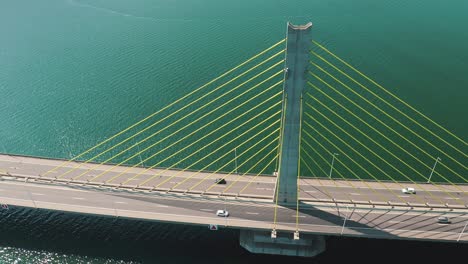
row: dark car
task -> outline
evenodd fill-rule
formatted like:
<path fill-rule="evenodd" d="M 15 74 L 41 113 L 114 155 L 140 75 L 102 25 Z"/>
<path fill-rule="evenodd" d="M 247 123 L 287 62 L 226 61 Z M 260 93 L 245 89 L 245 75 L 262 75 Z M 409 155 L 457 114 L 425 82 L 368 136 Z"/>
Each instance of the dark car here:
<path fill-rule="evenodd" d="M 226 180 L 223 178 L 217 178 L 215 181 L 216 184 L 226 184 Z"/>

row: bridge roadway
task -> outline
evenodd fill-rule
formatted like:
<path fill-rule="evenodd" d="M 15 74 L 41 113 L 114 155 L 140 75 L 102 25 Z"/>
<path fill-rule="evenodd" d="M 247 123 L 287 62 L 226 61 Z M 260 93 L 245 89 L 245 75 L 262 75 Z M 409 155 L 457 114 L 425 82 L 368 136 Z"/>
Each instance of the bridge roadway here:
<path fill-rule="evenodd" d="M 264 175 L 256 177 L 252 175 L 242 176 L 224 173 L 199 172 L 158 169 L 131 168 L 123 166 L 103 165 L 72 162 L 52 173 L 42 176 L 48 171 L 62 164 L 62 160 L 40 158 L 9 155 L 0 155 L 0 175 L 10 176 L 31 181 L 52 181 L 55 177 L 59 178 L 54 182 L 61 183 L 98 186 L 105 184 L 105 186 L 126 189 L 151 190 L 176 193 L 197 194 L 266 199 L 271 200 L 273 196 L 276 178 Z M 363 204 L 423 207 L 445 207 L 467 209 L 468 199 L 468 186 L 437 185 L 425 184 L 387 183 L 315 179 L 300 179 L 300 199 L 313 202 Z M 417 191 L 416 195 L 403 194 L 400 189 L 404 187 L 414 187 Z M 228 184 L 214 184 L 215 178 L 225 178 Z M 92 181 L 88 181 L 109 169 L 113 170 Z M 76 167 L 75 171 L 60 176 Z M 112 181 L 109 180 L 121 173 L 123 173 Z"/>
<path fill-rule="evenodd" d="M 101 189 L 92 187 L 56 184 L 33 183 L 3 179 L 0 183 L 0 203 L 9 205 L 9 210 L 15 210 L 14 205 L 19 206 L 107 216 L 150 220 L 183 224 L 204 225 L 214 224 L 221 228 L 233 228 L 271 231 L 274 226 L 274 218 L 275 204 L 258 199 L 247 200 L 230 197 L 223 199 L 189 195 L 134 192 L 127 190 L 114 190 L 110 188 Z M 291 235 L 296 228 L 296 219 L 301 233 L 307 233 L 331 235 L 357 236 L 373 238 L 404 239 L 412 239 L 468 242 L 468 231 L 466 227 L 468 220 L 468 210 L 451 210 L 446 209 L 424 210 L 404 208 L 396 209 L 380 206 L 373 207 L 367 206 L 346 207 L 346 205 L 328 206 L 319 203 L 303 202 L 297 218 L 295 208 L 278 206 L 276 228 L 280 234 Z M 439 224 L 435 220 L 442 215 L 448 216 L 453 223 L 447 225 Z M 215 216 L 215 210 L 224 209 L 230 211 L 230 217 L 222 218 Z"/>

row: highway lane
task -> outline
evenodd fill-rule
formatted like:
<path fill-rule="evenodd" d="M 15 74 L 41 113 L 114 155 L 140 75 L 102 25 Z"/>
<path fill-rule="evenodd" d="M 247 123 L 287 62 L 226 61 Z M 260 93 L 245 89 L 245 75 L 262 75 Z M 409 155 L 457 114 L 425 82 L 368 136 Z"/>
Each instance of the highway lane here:
<path fill-rule="evenodd" d="M 163 191 L 201 193 L 217 195 L 221 194 L 233 196 L 253 197 L 269 199 L 273 198 L 275 183 L 275 177 L 249 175 L 243 176 L 218 173 L 184 171 L 160 169 L 147 170 L 142 168 L 132 168 L 120 166 L 116 167 L 109 165 L 87 164 L 72 162 L 65 167 L 58 169 L 56 173 L 52 173 L 47 176 L 54 177 L 58 176 L 76 167 L 73 172 L 66 174 L 61 178 L 67 181 L 73 177 L 83 176 L 79 178 L 79 183 L 87 184 L 86 179 L 91 179 L 101 174 L 102 177 L 97 178 L 95 184 L 99 185 L 112 179 L 112 186 L 133 188 L 138 186 L 142 189 L 155 189 Z M 385 183 L 329 180 L 323 179 L 300 179 L 300 198 L 304 200 L 327 201 L 334 199 L 341 201 L 382 204 L 388 202 L 402 205 L 406 203 L 413 205 L 423 205 L 427 203 L 432 206 L 458 206 L 462 207 L 468 205 L 468 186 L 461 186 L 401 183 Z M 0 155 L 0 174 L 4 174 L 37 177 L 63 163 L 64 161 L 7 155 Z M 414 187 L 417 191 L 417 195 L 405 194 L 401 192 L 401 187 Z M 226 185 L 218 185 L 214 183 L 216 178 L 224 178 L 228 181 Z M 106 174 L 102 173 L 109 169 L 114 170 Z M 87 171 L 95 167 L 99 169 Z"/>
<path fill-rule="evenodd" d="M 206 199 L 186 196 L 182 197 L 177 197 L 143 194 L 135 194 L 123 192 L 110 193 L 59 186 L 13 182 L 0 182 L 0 203 L 16 204 L 26 206 L 100 214 L 140 218 L 182 223 L 226 225 L 241 228 L 257 228 L 271 230 L 274 225 L 274 212 L 276 205 L 269 203 L 264 203 L 249 201 L 242 202 L 229 199 Z M 299 230 L 317 233 L 352 235 L 371 237 L 400 238 L 415 238 L 451 240 L 457 239 L 464 225 L 468 220 L 466 212 L 437 212 L 408 210 L 410 211 L 381 210 L 365 208 L 353 208 L 315 207 L 304 205 L 299 214 Z M 296 213 L 295 208 L 277 207 L 277 218 L 276 225 L 279 230 L 296 230 Z M 435 223 L 438 215 L 448 215 L 453 222 L 449 225 L 442 225 Z M 230 217 L 223 219 L 215 216 L 215 211 L 225 208 L 231 213 Z M 462 233 L 461 240 L 466 242 L 468 236 Z M 347 218 L 345 228 L 341 228 Z"/>

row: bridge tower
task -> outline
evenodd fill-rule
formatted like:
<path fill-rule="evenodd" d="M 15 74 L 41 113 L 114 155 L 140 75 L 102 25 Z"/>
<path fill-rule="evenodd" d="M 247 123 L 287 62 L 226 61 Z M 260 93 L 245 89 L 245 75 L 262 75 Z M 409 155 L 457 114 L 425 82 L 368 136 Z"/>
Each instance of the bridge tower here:
<path fill-rule="evenodd" d="M 282 129 L 280 143 L 281 148 L 280 152 L 277 183 L 275 190 L 275 201 L 282 204 L 297 203 L 297 184 L 299 161 L 299 150 L 301 115 L 302 92 L 306 84 L 306 76 L 309 57 L 309 47 L 312 39 L 311 34 L 312 23 L 310 22 L 305 25 L 296 26 L 288 22 L 287 27 L 287 39 L 284 84 L 282 119 Z"/>
<path fill-rule="evenodd" d="M 307 68 L 309 57 L 309 46 L 311 42 L 311 32 L 312 22 L 307 24 L 297 26 L 290 23 L 287 24 L 287 41 L 285 67 L 282 119 L 282 127 L 280 143 L 280 153 L 277 182 L 276 183 L 274 201 L 284 205 L 296 205 L 298 195 L 297 184 L 299 165 L 299 147 L 302 111 L 302 93 L 306 83 Z M 294 237 L 284 232 L 278 236 L 266 232 L 251 230 L 241 230 L 240 235 L 240 245 L 252 253 L 275 254 L 308 257 L 316 256 L 325 250 L 325 237 L 318 235 L 306 234 L 302 234 L 300 240 L 297 231 Z"/>

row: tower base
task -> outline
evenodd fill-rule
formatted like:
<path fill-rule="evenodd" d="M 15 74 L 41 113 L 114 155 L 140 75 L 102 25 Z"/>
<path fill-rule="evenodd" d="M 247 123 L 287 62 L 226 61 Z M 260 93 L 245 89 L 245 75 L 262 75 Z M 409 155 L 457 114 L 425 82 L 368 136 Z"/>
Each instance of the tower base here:
<path fill-rule="evenodd" d="M 325 240 L 324 236 L 316 235 L 311 235 L 301 234 L 300 239 L 295 240 L 292 233 L 278 233 L 277 237 L 273 239 L 270 232 L 263 231 L 240 230 L 240 245 L 251 253 L 267 254 L 303 257 L 314 257 L 325 251 Z"/>

